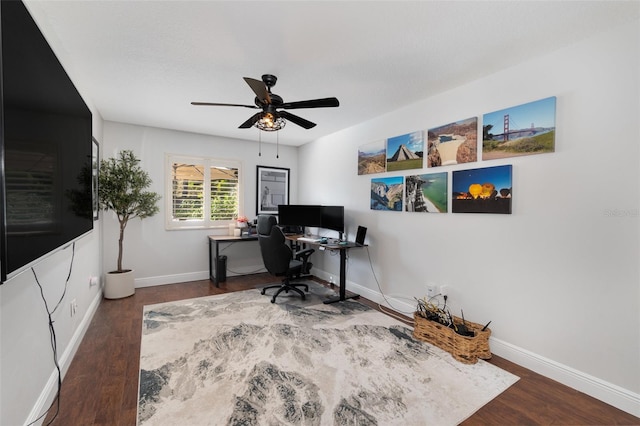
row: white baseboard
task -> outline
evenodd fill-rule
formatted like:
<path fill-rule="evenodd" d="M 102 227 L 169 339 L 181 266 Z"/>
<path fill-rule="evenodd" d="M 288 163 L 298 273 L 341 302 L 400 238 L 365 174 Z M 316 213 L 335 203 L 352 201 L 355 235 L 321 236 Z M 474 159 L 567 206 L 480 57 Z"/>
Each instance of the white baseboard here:
<path fill-rule="evenodd" d="M 139 288 L 170 284 L 185 282 L 204 280 L 209 279 L 209 271 L 200 271 L 196 272 L 159 276 L 135 279 L 135 287 Z"/>
<path fill-rule="evenodd" d="M 81 342 L 102 299 L 102 291 L 99 291 L 89 306 L 85 315 L 72 337 L 66 349 L 58 360 L 58 365 L 60 366 L 61 374 L 63 378 L 66 374 Z M 57 394 L 58 372 L 54 369 L 51 374 L 37 401 L 30 412 L 25 424 L 32 425 L 30 424 L 39 425 L 43 423 L 44 417 L 38 420 L 41 415 L 46 412 Z"/>
<path fill-rule="evenodd" d="M 636 393 L 549 359 L 498 339 L 490 337 L 490 345 L 492 353 L 533 371 L 593 397 L 637 417 L 640 417 L 640 394 Z"/>
<path fill-rule="evenodd" d="M 640 394 L 636 393 L 544 357 L 491 336 L 490 345 L 492 353 L 537 373 L 570 387 L 635 416 L 640 418 Z M 386 306 L 406 315 L 415 310 L 415 303 L 410 304 L 405 301 L 397 299 L 390 295 L 384 296 L 380 293 L 354 283 L 347 281 L 347 289 L 359 294 L 368 299 Z M 315 269 L 314 274 L 320 278 L 328 280 L 329 274 Z"/>
<path fill-rule="evenodd" d="M 209 272 L 208 270 L 202 271 L 178 274 L 141 278 L 135 279 L 135 287 L 139 288 L 171 284 L 194 281 L 205 280 L 209 280 Z M 239 273 L 228 271 L 226 275 L 230 277 L 233 276 L 265 272 L 264 265 L 260 264 L 261 265 L 249 265 L 244 267 L 245 271 L 240 271 Z"/>

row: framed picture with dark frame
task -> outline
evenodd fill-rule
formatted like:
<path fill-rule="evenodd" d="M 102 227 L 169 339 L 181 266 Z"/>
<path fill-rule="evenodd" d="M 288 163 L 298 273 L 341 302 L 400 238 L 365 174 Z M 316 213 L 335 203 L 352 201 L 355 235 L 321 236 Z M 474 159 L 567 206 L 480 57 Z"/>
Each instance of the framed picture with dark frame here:
<path fill-rule="evenodd" d="M 278 212 L 278 205 L 282 204 L 289 205 L 290 169 L 286 168 L 269 167 L 257 165 L 256 202 L 256 215 L 269 214 L 276 215 Z"/>
<path fill-rule="evenodd" d="M 91 161 L 92 192 L 93 219 L 94 221 L 99 219 L 99 208 L 98 187 L 99 157 L 99 145 L 96 139 L 92 137 L 92 157 Z"/>

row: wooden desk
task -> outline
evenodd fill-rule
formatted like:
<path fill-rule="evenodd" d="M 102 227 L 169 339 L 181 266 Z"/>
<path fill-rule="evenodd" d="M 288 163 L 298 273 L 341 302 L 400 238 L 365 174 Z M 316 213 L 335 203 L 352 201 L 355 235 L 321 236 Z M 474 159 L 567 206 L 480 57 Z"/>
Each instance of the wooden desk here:
<path fill-rule="evenodd" d="M 213 281 L 217 288 L 219 286 L 219 274 L 217 270 L 219 258 L 219 243 L 233 243 L 247 241 L 257 241 L 258 239 L 257 233 L 252 235 L 244 236 L 231 236 L 213 235 L 208 237 L 209 241 L 209 272 L 210 280 Z"/>
<path fill-rule="evenodd" d="M 346 260 L 347 250 L 358 247 L 365 247 L 352 242 L 332 242 L 331 238 L 327 243 L 323 243 L 315 241 L 299 240 L 304 235 L 290 235 L 285 237 L 296 244 L 307 244 L 314 247 L 318 247 L 322 250 L 329 250 L 333 251 L 338 250 L 340 257 L 340 271 L 339 292 L 338 296 L 327 299 L 323 303 L 328 304 L 346 300 L 349 299 L 356 299 L 361 296 L 357 294 L 346 295 Z M 310 238 L 319 238 L 321 237 L 314 236 Z"/>

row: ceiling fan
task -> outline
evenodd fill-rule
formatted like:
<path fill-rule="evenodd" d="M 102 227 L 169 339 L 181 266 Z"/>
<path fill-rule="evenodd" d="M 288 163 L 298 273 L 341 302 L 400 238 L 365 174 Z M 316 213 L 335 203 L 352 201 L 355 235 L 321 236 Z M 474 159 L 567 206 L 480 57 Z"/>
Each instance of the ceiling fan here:
<path fill-rule="evenodd" d="M 255 114 L 239 126 L 239 128 L 250 128 L 254 125 L 260 129 L 266 131 L 274 131 L 279 130 L 286 124 L 286 120 L 290 121 L 306 129 L 313 128 L 316 124 L 296 115 L 292 114 L 285 110 L 312 108 L 338 107 L 339 103 L 338 99 L 334 97 L 294 102 L 284 102 L 280 96 L 271 92 L 271 88 L 276 85 L 277 77 L 269 74 L 262 75 L 262 80 L 244 77 L 245 81 L 256 95 L 253 105 L 233 104 L 225 103 L 191 102 L 192 105 L 201 106 L 223 106 L 242 107 L 254 109 L 261 109 L 262 111 Z"/>

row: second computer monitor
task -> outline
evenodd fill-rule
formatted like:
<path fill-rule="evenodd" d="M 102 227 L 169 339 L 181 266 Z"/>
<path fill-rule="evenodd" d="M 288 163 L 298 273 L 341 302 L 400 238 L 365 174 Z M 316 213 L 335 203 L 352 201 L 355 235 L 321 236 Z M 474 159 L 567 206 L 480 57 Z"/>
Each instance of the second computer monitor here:
<path fill-rule="evenodd" d="M 327 229 L 338 231 L 340 233 L 344 232 L 344 206 L 321 206 L 321 227 Z"/>

